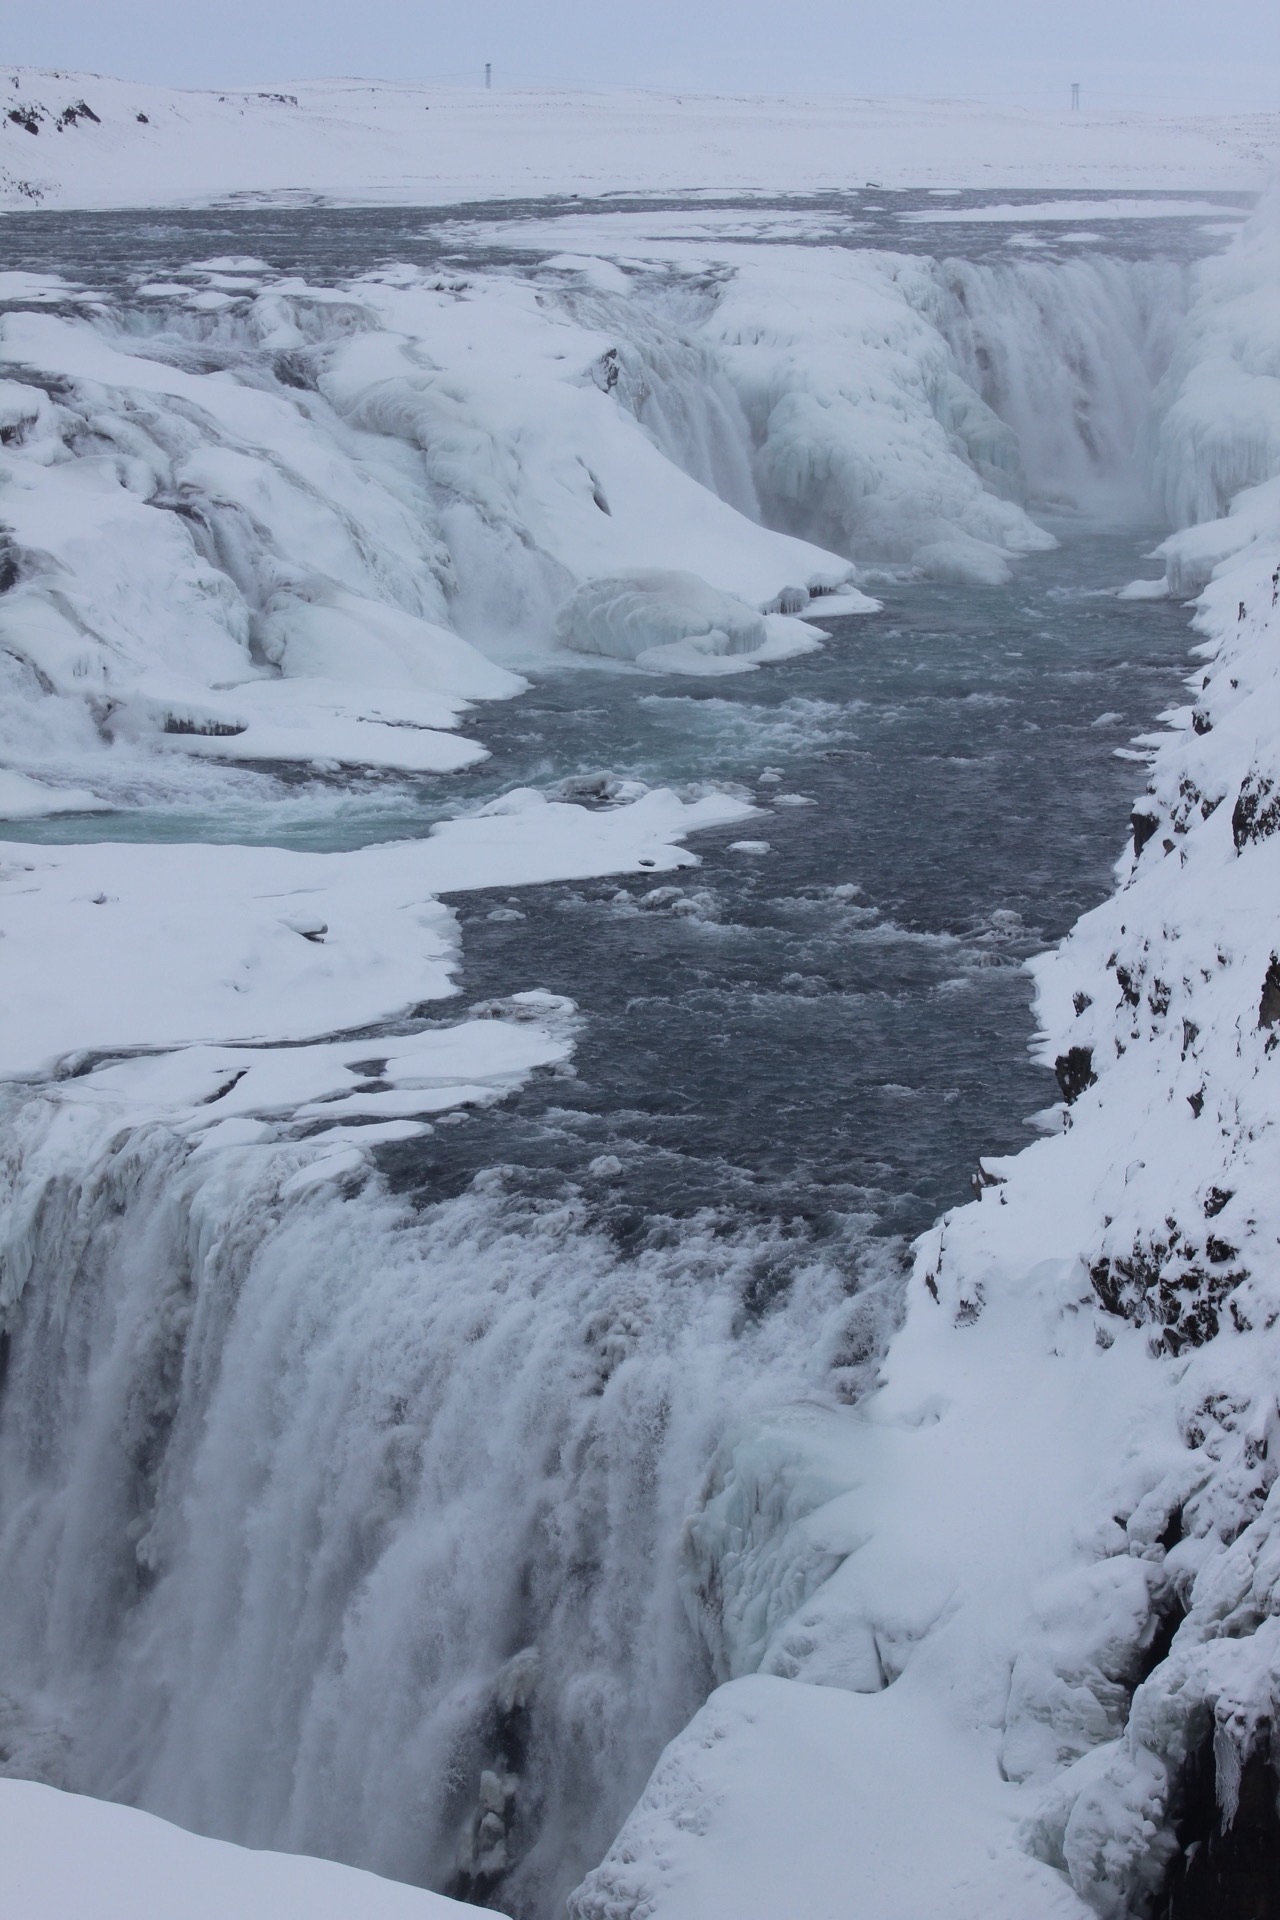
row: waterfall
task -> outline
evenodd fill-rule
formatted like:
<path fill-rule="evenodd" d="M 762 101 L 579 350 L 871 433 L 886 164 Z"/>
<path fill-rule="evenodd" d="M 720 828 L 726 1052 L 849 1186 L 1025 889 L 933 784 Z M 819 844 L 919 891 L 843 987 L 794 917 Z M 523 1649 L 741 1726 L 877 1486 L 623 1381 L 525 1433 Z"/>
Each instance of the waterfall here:
<path fill-rule="evenodd" d="M 1152 478 L 1154 411 L 1159 382 L 1168 368 L 1189 296 L 1188 271 L 1172 263 L 1091 256 L 1060 263 L 1025 261 L 996 266 L 949 259 L 938 270 L 942 294 L 936 318 L 965 382 L 1015 434 L 1021 477 L 1028 503 L 1148 521 L 1156 514 Z M 984 453 L 980 443 L 970 454 L 978 466 Z"/>
<path fill-rule="evenodd" d="M 333 1856 L 395 1876 L 500 1899 L 514 1912 L 549 1912 L 606 1846 L 662 1749 L 704 1698 L 712 1677 L 682 1589 L 682 1527 L 716 1444 L 780 1398 L 854 1394 L 878 1340 L 886 1256 L 818 1257 L 774 1230 L 691 1220 L 624 1257 L 572 1191 L 539 1203 L 504 1195 L 501 1172 L 480 1176 L 470 1193 L 417 1211 L 373 1185 L 345 1199 L 330 1188 L 288 1198 L 289 1149 L 192 1152 L 163 1126 L 129 1130 L 90 1149 L 39 1101 L 10 1126 L 24 1150 L 11 1191 L 10 1279 L 29 1276 L 8 1320 L 9 1362 L 0 1409 L 0 1556 L 7 1602 L 0 1623 L 0 1690 L 10 1696 L 8 1742 L 15 1771 L 50 1771 L 74 1788 L 146 1806 L 192 1828 L 257 1844 Z M 774 1303 L 762 1311 L 751 1293 L 766 1265 L 774 1271 Z"/>

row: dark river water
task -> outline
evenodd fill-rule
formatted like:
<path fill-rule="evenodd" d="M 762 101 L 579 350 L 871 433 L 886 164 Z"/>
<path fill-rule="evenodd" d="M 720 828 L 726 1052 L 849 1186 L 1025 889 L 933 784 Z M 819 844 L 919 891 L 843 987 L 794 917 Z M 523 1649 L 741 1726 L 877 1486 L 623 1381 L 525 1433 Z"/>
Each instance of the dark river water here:
<path fill-rule="evenodd" d="M 1082 252 L 1080 223 L 1047 217 L 1043 209 L 1077 203 L 1088 210 L 1087 243 L 1119 250 L 1129 259 L 1193 260 L 1215 252 L 1256 195 L 1214 190 L 1175 197 L 1206 209 L 1201 217 L 1161 213 L 1167 193 L 1125 192 L 1125 203 L 1148 203 L 1147 217 L 1108 217 L 1107 195 L 1085 190 L 891 190 L 869 187 L 840 193 L 742 198 L 711 195 L 655 198 L 633 194 L 465 204 L 442 208 L 342 207 L 295 202 L 254 205 L 251 198 L 206 208 L 138 212 L 13 210 L 0 214 L 4 267 L 56 273 L 114 294 L 215 256 L 250 256 L 279 273 L 302 275 L 314 284 L 334 284 L 389 260 L 427 267 L 451 263 L 488 267 L 528 263 L 531 251 L 488 238 L 486 230 L 549 219 L 654 216 L 653 233 L 671 232 L 673 220 L 754 244 L 762 241 L 869 248 L 980 261 L 1011 259 L 1010 246 L 1046 258 L 1075 258 Z M 1027 208 L 1021 219 L 962 218 L 964 210 Z"/>
<path fill-rule="evenodd" d="M 468 999 L 534 986 L 570 995 L 586 1015 L 573 1081 L 541 1081 L 504 1108 L 387 1154 L 395 1179 L 434 1196 L 496 1159 L 535 1184 L 583 1174 L 622 1233 L 649 1216 L 708 1206 L 802 1220 L 819 1233 L 851 1209 L 891 1231 L 919 1231 L 941 1208 L 966 1196 L 976 1156 L 1026 1144 L 1024 1117 L 1057 1098 L 1052 1076 L 1029 1060 L 1030 982 L 1022 965 L 1107 892 L 1142 769 L 1114 752 L 1178 695 L 1187 653 L 1186 610 L 1166 602 L 1123 602 L 1106 592 L 1140 571 L 1141 541 L 1074 528 L 1055 552 L 1023 560 L 1008 587 L 890 586 L 881 615 L 833 620 L 827 651 L 751 675 L 705 683 L 569 672 L 479 722 L 495 758 L 471 778 L 487 786 L 555 783 L 599 772 L 681 784 L 713 779 L 750 791 L 763 811 L 751 822 L 693 838 L 699 868 L 654 882 L 643 876 L 458 898 L 464 931 L 461 990 Z M 768 842 L 765 854 L 733 851 L 741 840 Z M 603 1155 L 621 1162 L 601 1175 L 585 1173 Z"/>
<path fill-rule="evenodd" d="M 548 671 L 520 699 L 481 706 L 467 723 L 491 755 L 461 777 L 261 784 L 264 797 L 206 815 L 156 809 L 20 824 L 6 832 L 29 840 L 218 838 L 326 849 L 425 833 L 436 820 L 519 785 L 601 806 L 615 778 L 673 786 L 686 795 L 728 786 L 761 809 L 744 824 L 694 836 L 695 870 L 456 897 L 464 934 L 459 982 L 463 1004 L 539 986 L 572 997 L 584 1015 L 572 1079 L 542 1077 L 513 1099 L 381 1155 L 392 1181 L 429 1201 L 461 1190 L 480 1169 L 499 1164 L 533 1197 L 578 1181 L 623 1241 L 698 1208 L 794 1222 L 805 1238 L 837 1231 L 851 1213 L 878 1232 L 913 1233 L 966 1194 L 977 1157 L 1027 1143 L 1026 1117 L 1058 1098 L 1051 1074 L 1029 1060 L 1031 982 L 1022 965 L 1106 894 L 1143 769 L 1115 752 L 1179 696 L 1188 661 L 1187 610 L 1173 602 L 1117 600 L 1156 536 L 1061 525 L 1057 550 L 1019 560 L 1009 585 L 884 584 L 882 613 L 831 619 L 824 651 L 749 674 L 705 680 L 573 665 Z"/>

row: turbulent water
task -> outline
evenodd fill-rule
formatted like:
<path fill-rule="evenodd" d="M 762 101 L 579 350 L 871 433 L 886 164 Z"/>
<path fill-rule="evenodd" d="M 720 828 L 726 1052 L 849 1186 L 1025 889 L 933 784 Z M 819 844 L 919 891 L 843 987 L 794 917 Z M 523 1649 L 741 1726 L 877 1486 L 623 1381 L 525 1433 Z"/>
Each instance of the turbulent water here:
<path fill-rule="evenodd" d="M 547 1913 L 607 1844 L 659 1754 L 715 1680 L 682 1562 L 682 1533 L 718 1443 L 796 1397 L 849 1400 L 865 1388 L 894 1309 L 905 1237 L 963 1197 L 978 1153 L 1014 1149 L 1054 1086 L 1028 1059 L 1029 987 L 1020 965 L 1105 892 L 1135 774 L 1116 750 L 1177 693 L 1186 614 L 1167 603 L 1116 600 L 1149 544 L 1143 421 L 1175 309 L 1162 304 L 1194 243 L 1165 222 L 1137 229 L 1129 258 L 1010 265 L 986 227 L 958 228 L 938 296 L 957 361 L 1015 439 L 1024 489 L 1062 544 L 1022 559 L 1007 584 L 940 583 L 886 571 L 879 615 L 831 619 L 826 650 L 737 680 L 703 681 L 543 662 L 525 696 L 472 717 L 491 759 L 450 780 L 235 775 L 202 806 L 139 794 L 113 813 L 25 827 L 28 836 L 260 840 L 324 849 L 419 832 L 460 806 L 520 784 L 603 806 L 623 779 L 748 793 L 762 810 L 747 826 L 699 838 L 700 866 L 660 884 L 638 877 L 461 898 L 465 1000 L 541 986 L 573 998 L 582 1018 L 573 1067 L 545 1074 L 497 1110 L 454 1115 L 427 1139 L 380 1150 L 380 1178 L 357 1193 L 290 1201 L 274 1163 L 252 1154 L 194 1157 L 160 1127 L 124 1135 L 85 1181 L 56 1180 L 28 1232 L 33 1278 L 10 1322 L 0 1422 L 0 1547 L 8 1596 L 0 1634 L 0 1739 L 11 1764 L 241 1840 L 324 1853 L 531 1913 Z M 15 216 L 5 231 L 20 255 L 119 287 L 218 246 L 335 279 L 384 257 L 521 262 L 528 252 L 485 239 L 485 221 L 259 211 L 171 216 Z M 688 387 L 650 396 L 650 429 L 708 483 L 759 513 L 748 449 L 690 403 Z M 892 210 L 804 205 L 824 242 L 838 214 L 852 243 L 937 247 L 933 230 L 896 221 L 925 197 L 897 196 Z M 1131 524 L 1099 524 L 1124 499 Z"/>

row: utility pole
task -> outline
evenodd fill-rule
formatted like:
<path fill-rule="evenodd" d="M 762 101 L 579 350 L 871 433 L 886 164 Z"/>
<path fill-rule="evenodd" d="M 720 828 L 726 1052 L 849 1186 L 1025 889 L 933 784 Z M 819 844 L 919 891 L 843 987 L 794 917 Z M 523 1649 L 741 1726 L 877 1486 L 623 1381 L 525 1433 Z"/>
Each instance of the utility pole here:
<path fill-rule="evenodd" d="M 1079 111 L 1080 105 L 1080 83 L 1072 83 L 1071 91 L 1072 97 L 1071 103 L 1073 111 Z"/>
<path fill-rule="evenodd" d="M 485 86 L 486 90 L 491 89 L 492 64 L 486 61 L 485 68 Z M 1075 90 L 1078 95 L 1078 88 Z"/>

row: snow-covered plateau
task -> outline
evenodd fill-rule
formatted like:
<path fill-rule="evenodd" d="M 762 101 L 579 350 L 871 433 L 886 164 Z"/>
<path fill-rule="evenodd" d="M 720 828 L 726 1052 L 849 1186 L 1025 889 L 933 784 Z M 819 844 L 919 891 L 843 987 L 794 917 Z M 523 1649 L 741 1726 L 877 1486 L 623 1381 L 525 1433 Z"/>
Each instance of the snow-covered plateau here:
<path fill-rule="evenodd" d="M 977 178 L 984 191 L 882 205 L 754 204 L 722 148 L 745 103 L 328 87 L 216 98 L 0 69 L 0 231 L 14 238 L 0 282 L 0 1000 L 0 1880 L 17 1914 L 435 1912 L 459 1898 L 550 1920 L 815 1920 L 1253 1920 L 1276 1910 L 1280 1559 L 1274 1492 L 1280 1311 L 1280 202 L 1245 209 L 1275 123 L 1059 122 L 863 103 L 850 107 L 751 103 L 751 156 L 771 193 Z M 879 656 L 903 648 L 887 725 L 914 711 L 913 606 L 954 614 L 955 680 L 922 756 L 961 794 L 1001 713 L 1028 755 L 1056 749 L 1012 695 L 1025 641 L 1062 652 L 1104 604 L 1129 641 L 1109 685 L 1165 670 L 1142 636 L 1196 595 L 1188 696 L 1121 749 L 1086 669 L 1071 684 L 1097 764 L 1147 774 L 1111 893 L 1050 949 L 990 873 L 974 924 L 912 927 L 844 876 L 840 841 L 872 840 L 879 768 L 858 746 Z M 620 976 L 615 1032 L 649 1019 L 659 1081 L 715 1021 L 713 987 L 758 1010 L 754 1038 L 714 1084 L 744 1126 L 801 1131 L 786 1074 L 829 1082 L 831 1139 L 852 1096 L 833 1006 L 854 1006 L 868 1053 L 915 969 L 953 1026 L 1034 948 L 1035 1056 L 1060 1089 L 1033 1146 L 980 1159 L 973 1191 L 904 1252 L 892 1140 L 852 1198 L 806 1136 L 799 1173 L 765 1151 L 744 1175 L 707 1106 L 673 1114 L 620 1074 L 603 1125 L 583 1084 L 603 1017 L 563 990 L 561 956 Z M 1149 578 L 1042 591 L 1033 576 L 1084 525 L 1158 528 Z M 288 203 L 290 199 L 405 203 L 396 244 Z M 920 1134 L 948 1082 L 885 1072 L 876 1093 Z M 274 206 L 158 216 L 95 213 L 72 231 L 58 208 L 190 207 L 243 194 Z M 656 203 L 568 205 L 432 206 L 645 188 Z M 830 824 L 792 765 L 845 785 L 848 812 Z M 723 1205 L 670 1199 L 699 1151 Z M 1059 845 L 1012 800 L 1005 846 Z M 747 935 L 779 913 L 778 991 Z M 965 635 L 1009 625 L 988 685 Z M 903 805 L 899 857 L 942 829 Z M 901 978 L 853 982 L 856 948 Z"/>
<path fill-rule="evenodd" d="M 290 82 L 215 93 L 142 85 L 98 75 L 0 66 L 0 206 L 158 207 L 211 201 L 328 198 L 347 203 L 427 205 L 572 194 L 721 192 L 804 193 L 856 185 L 1159 188 L 1255 188 L 1276 150 L 1278 116 L 1273 113 L 1174 115 L 1093 107 L 1085 113 L 1033 111 L 972 101 L 889 100 L 824 94 L 791 97 L 523 87 L 480 89 L 352 80 Z"/>

